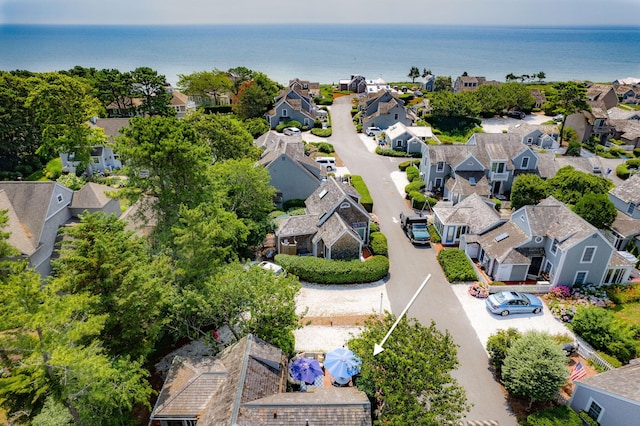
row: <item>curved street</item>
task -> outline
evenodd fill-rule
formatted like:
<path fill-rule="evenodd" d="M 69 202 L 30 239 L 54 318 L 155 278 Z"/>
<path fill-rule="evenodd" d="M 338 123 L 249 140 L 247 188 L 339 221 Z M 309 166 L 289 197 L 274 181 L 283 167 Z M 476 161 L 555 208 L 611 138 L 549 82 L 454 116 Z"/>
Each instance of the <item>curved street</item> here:
<path fill-rule="evenodd" d="M 352 174 L 363 176 L 374 202 L 374 212 L 379 219 L 381 231 L 385 234 L 388 240 L 390 271 L 386 286 L 392 312 L 397 314 L 401 312 L 427 275 L 431 272 L 432 278 L 411 307 L 407 315 L 426 325 L 433 321 L 441 331 L 448 330 L 457 344 L 460 366 L 453 374 L 466 391 L 469 402 L 473 404 L 467 419 L 478 421 L 496 420 L 502 426 L 517 425 L 516 418 L 510 411 L 504 393 L 490 372 L 487 355 L 451 286 L 446 280 L 436 258 L 434 249 L 427 247 L 414 247 L 405 236 L 398 223 L 399 212 L 410 210 L 407 202 L 399 193 L 390 175 L 398 170 L 397 165 L 407 158 L 382 157 L 368 151 L 355 129 L 350 116 L 352 96 L 344 96 L 336 99 L 331 107 L 332 135 L 328 140 L 334 145 L 336 153 Z"/>

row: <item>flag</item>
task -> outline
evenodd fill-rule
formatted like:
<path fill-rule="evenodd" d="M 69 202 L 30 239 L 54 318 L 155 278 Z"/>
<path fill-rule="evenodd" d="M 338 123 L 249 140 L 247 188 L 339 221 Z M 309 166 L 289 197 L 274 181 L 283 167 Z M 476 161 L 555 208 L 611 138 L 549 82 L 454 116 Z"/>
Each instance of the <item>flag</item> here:
<path fill-rule="evenodd" d="M 586 377 L 587 373 L 580 362 L 578 362 L 572 369 L 571 371 L 570 378 L 571 381 L 575 381 L 580 379 Z"/>

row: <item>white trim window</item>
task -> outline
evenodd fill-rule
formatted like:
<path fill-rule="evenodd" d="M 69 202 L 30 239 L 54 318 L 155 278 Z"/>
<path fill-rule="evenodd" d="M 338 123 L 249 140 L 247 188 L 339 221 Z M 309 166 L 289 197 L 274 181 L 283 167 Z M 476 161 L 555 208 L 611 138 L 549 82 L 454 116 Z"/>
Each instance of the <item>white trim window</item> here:
<path fill-rule="evenodd" d="M 595 256 L 595 255 L 597 248 L 596 246 L 588 246 L 584 248 L 581 259 L 580 263 L 592 263 Z"/>
<path fill-rule="evenodd" d="M 574 280 L 574 284 L 579 284 L 577 285 L 585 284 L 587 280 L 588 272 L 589 271 L 577 271 Z"/>
<path fill-rule="evenodd" d="M 529 157 L 523 157 L 522 159 L 521 168 L 523 169 L 527 169 L 529 166 Z"/>
<path fill-rule="evenodd" d="M 550 252 L 555 255 L 557 253 L 558 249 L 558 241 L 557 239 L 553 239 L 552 246 L 551 244 Z"/>
<path fill-rule="evenodd" d="M 58 203 L 62 203 L 64 200 L 64 198 L 62 194 L 57 194 L 57 201 Z"/>
<path fill-rule="evenodd" d="M 594 399 L 590 397 L 585 411 L 586 411 L 589 416 L 590 417 L 595 420 L 599 422 L 602 417 L 604 413 L 604 408 L 597 403 Z"/>
<path fill-rule="evenodd" d="M 632 202 L 631 201 L 627 210 L 627 214 L 632 216 L 637 206 L 635 203 Z"/>
<path fill-rule="evenodd" d="M 436 171 L 439 172 L 443 172 L 444 170 L 445 163 L 443 161 L 439 161 L 437 164 Z"/>

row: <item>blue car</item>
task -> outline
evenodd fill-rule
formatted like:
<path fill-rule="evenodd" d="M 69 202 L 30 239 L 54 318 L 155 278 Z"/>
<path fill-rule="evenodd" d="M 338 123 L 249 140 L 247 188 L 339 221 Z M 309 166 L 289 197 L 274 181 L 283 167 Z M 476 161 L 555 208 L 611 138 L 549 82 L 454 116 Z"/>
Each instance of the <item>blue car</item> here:
<path fill-rule="evenodd" d="M 543 305 L 541 300 L 537 297 L 531 294 L 512 291 L 506 291 L 493 294 L 486 299 L 486 306 L 492 313 L 506 316 L 512 313 L 531 313 L 536 314 L 542 311 Z"/>

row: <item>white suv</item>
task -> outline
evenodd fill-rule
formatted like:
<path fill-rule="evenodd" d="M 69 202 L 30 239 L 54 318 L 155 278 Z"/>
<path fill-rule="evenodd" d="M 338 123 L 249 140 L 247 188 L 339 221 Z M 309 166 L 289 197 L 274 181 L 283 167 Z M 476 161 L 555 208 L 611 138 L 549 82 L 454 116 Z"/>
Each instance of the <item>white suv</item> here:
<path fill-rule="evenodd" d="M 375 136 L 379 135 L 382 131 L 379 127 L 368 127 L 365 132 L 367 136 Z"/>
<path fill-rule="evenodd" d="M 283 130 L 283 133 L 286 135 L 300 135 L 301 133 L 300 129 L 293 127 L 288 127 Z"/>
<path fill-rule="evenodd" d="M 336 170 L 336 165 L 335 158 L 333 157 L 318 157 L 314 160 L 322 166 L 326 167 L 327 171 L 332 171 Z"/>

